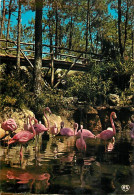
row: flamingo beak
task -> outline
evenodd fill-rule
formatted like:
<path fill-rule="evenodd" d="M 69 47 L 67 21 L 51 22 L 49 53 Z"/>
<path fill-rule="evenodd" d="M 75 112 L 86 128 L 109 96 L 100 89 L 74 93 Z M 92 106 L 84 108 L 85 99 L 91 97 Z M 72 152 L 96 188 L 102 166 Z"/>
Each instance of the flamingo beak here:
<path fill-rule="evenodd" d="M 117 115 L 115 113 L 114 118 L 115 119 L 117 119 Z"/>

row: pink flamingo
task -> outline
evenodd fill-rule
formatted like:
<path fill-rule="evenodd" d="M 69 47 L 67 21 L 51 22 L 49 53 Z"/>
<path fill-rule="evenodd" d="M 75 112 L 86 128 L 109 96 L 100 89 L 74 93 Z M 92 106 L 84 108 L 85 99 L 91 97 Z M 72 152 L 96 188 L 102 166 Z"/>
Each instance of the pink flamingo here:
<path fill-rule="evenodd" d="M 33 116 L 32 119 L 31 117 L 29 121 L 32 131 L 32 132 L 24 130 L 21 131 L 14 135 L 8 143 L 8 145 L 13 144 L 11 143 L 16 143 L 16 142 L 21 144 L 20 152 L 20 156 L 22 159 L 22 145 L 26 144 L 29 140 L 33 139 L 36 134 L 35 130 L 31 122 L 32 120 L 36 121 L 36 120 Z"/>
<path fill-rule="evenodd" d="M 26 120 L 26 123 L 24 123 L 24 130 L 31 131 L 32 131 L 31 126 L 29 123 L 30 116 L 28 116 Z M 34 123 L 38 123 L 38 120 L 35 120 Z"/>
<path fill-rule="evenodd" d="M 55 135 L 59 134 L 58 133 L 58 131 L 57 124 L 55 122 L 54 124 L 51 128 L 50 126 L 50 134 Z"/>
<path fill-rule="evenodd" d="M 33 126 L 36 132 L 36 134 L 37 138 L 39 134 L 49 130 L 49 121 L 45 112 L 48 111 L 51 115 L 51 111 L 49 107 L 46 107 L 44 110 L 44 115 L 46 119 L 48 124 L 48 128 L 43 125 L 44 124 L 38 123 L 38 121 L 39 120 L 35 119 L 35 122 Z M 30 125 L 28 124 L 28 120 L 26 125 L 25 123 L 24 125 L 24 129 L 32 131 L 30 130 L 32 130 Z"/>
<path fill-rule="evenodd" d="M 15 131 L 17 129 L 17 125 L 14 119 L 11 118 L 9 119 L 6 121 L 5 121 L 1 124 L 1 128 L 5 130 L 5 131 L 9 131 L 9 133 Z"/>
<path fill-rule="evenodd" d="M 82 133 L 84 138 L 96 138 L 96 136 L 90 131 L 86 129 L 82 129 Z M 77 131 L 79 132 L 75 135 L 79 137 L 81 136 L 81 131 Z"/>
<path fill-rule="evenodd" d="M 37 119 L 35 119 L 33 126 L 36 132 L 36 136 L 40 135 L 39 134 L 44 132 L 48 130 L 50 128 L 46 128 L 43 124 L 39 123 Z M 29 116 L 28 115 L 27 122 L 28 123 L 24 124 L 24 130 L 27 130 L 32 132 L 32 130 L 31 126 L 28 122 L 28 119 L 31 117 Z"/>
<path fill-rule="evenodd" d="M 115 112 L 111 112 L 110 116 L 110 120 L 111 122 L 112 128 L 109 127 L 108 129 L 101 132 L 101 133 L 96 136 L 96 137 L 104 140 L 108 140 L 113 138 L 116 134 L 116 131 L 115 126 L 113 121 L 113 117 L 115 120 L 117 117 Z"/>
<path fill-rule="evenodd" d="M 50 126 L 49 121 L 45 112 L 46 112 L 46 111 L 50 113 L 48 114 L 52 114 L 52 113 L 49 107 L 46 107 L 44 110 L 44 115 L 47 121 L 48 128 L 49 130 Z"/>
<path fill-rule="evenodd" d="M 80 139 L 79 137 L 76 141 L 76 146 L 78 150 L 82 151 L 86 151 L 86 144 L 84 139 L 83 138 L 83 125 L 81 125 L 80 128 L 79 133 L 80 131 Z"/>
<path fill-rule="evenodd" d="M 61 122 L 61 126 L 60 133 L 62 135 L 68 136 L 72 136 L 76 135 L 78 127 L 78 124 L 76 123 L 74 123 L 74 130 L 70 129 L 71 128 L 64 127 L 64 122 Z"/>
<path fill-rule="evenodd" d="M 37 137 L 40 133 L 45 133 L 43 132 L 48 131 L 49 128 L 45 127 L 44 125 L 40 123 L 37 123 L 33 125 L 34 128 L 36 132 Z"/>
<path fill-rule="evenodd" d="M 131 130 L 130 135 L 133 140 L 134 138 L 134 123 L 131 123 L 130 122 L 129 127 Z"/>

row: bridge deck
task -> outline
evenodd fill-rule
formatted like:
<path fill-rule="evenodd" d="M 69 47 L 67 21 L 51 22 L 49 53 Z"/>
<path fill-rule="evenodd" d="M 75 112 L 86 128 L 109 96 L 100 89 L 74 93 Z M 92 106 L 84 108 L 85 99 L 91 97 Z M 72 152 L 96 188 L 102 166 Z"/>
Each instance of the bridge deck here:
<path fill-rule="evenodd" d="M 54 67 L 57 69 L 69 69 L 73 62 L 72 62 L 61 60 L 54 59 Z M 16 56 L 10 55 L 6 55 L 0 54 L 0 61 L 1 65 L 3 63 L 14 65 L 16 64 Z M 72 70 L 83 71 L 87 71 L 91 68 L 94 63 L 95 62 L 90 62 L 90 64 L 78 63 L 77 61 L 74 66 L 70 69 Z M 42 67 L 50 68 L 51 66 L 51 60 L 49 59 L 42 59 Z M 27 60 L 23 57 L 20 58 L 21 64 L 21 66 L 29 66 L 29 64 Z M 34 58 L 29 58 L 29 60 L 34 66 Z"/>

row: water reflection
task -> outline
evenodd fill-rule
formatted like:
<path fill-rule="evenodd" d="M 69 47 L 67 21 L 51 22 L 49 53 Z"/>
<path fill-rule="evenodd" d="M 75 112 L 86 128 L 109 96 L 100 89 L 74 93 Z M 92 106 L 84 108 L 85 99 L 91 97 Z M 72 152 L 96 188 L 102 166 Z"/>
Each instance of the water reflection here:
<path fill-rule="evenodd" d="M 35 141 L 30 142 L 28 146 L 24 150 L 24 155 L 20 164 L 19 145 L 10 147 L 8 151 L 5 146 L 0 146 L 0 165 L 1 163 L 0 188 L 0 192 L 8 192 L 19 193 L 21 192 L 45 194 L 106 194 L 108 193 L 119 194 L 123 193 L 121 186 L 126 185 L 130 186 L 128 193 L 133 193 L 134 189 L 134 143 L 130 136 L 130 131 L 128 130 L 119 134 L 110 142 L 97 139 L 85 139 L 86 147 L 86 151 L 84 152 L 79 151 L 76 146 L 76 142 L 77 138 L 74 136 L 70 137 L 58 136 L 52 137 L 48 140 L 40 139 L 37 151 L 35 145 Z"/>

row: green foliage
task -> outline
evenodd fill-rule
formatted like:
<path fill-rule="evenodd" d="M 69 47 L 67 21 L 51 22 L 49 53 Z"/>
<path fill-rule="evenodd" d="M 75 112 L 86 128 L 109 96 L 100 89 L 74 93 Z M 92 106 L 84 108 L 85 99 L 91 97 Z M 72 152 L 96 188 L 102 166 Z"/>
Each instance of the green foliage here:
<path fill-rule="evenodd" d="M 105 96 L 109 91 L 111 84 L 112 83 L 110 79 L 106 82 L 102 80 L 103 79 L 97 77 L 96 75 L 92 75 L 88 73 L 80 73 L 82 74 L 77 74 L 72 76 L 67 79 L 67 90 L 66 94 L 69 96 L 76 96 L 78 97 L 80 101 L 86 101 L 91 104 L 95 104 L 102 95 L 103 99 Z"/>
<path fill-rule="evenodd" d="M 19 78 L 18 77 L 16 74 L 16 70 L 13 69 L 13 67 L 11 68 L 6 65 L 7 64 L 2 64 L 0 67 L 0 77 L 1 75 L 0 84 L 0 89 L 1 93 L 0 98 L 0 109 L 1 109 L 6 106 L 11 106 L 20 108 L 24 106 L 28 106 L 30 101 L 31 90 L 30 86 L 32 82 L 31 83 L 31 79 L 25 72 L 21 71 Z"/>
<path fill-rule="evenodd" d="M 8 106 L 18 106 L 16 107 L 22 106 L 23 102 L 23 101 L 25 98 L 25 93 L 26 91 L 25 86 L 14 77 L 10 76 L 12 75 L 7 75 L 6 79 L 5 79 L 1 82 L 2 88 L 1 90 L 3 93 L 2 92 L 3 96 L 2 94 L 3 103 L 2 101 L 3 106 L 7 105 Z"/>
<path fill-rule="evenodd" d="M 40 116 L 41 118 L 44 107 L 48 106 L 49 107 L 53 110 L 57 112 L 58 113 L 62 107 L 63 108 L 64 108 L 63 97 L 63 91 L 61 90 L 62 91 L 55 89 L 56 90 L 52 89 L 47 90 L 49 89 L 45 90 L 47 89 L 43 90 L 41 94 L 37 97 L 34 95 L 31 97 L 31 101 L 29 102 L 29 106 L 39 118 Z"/>

